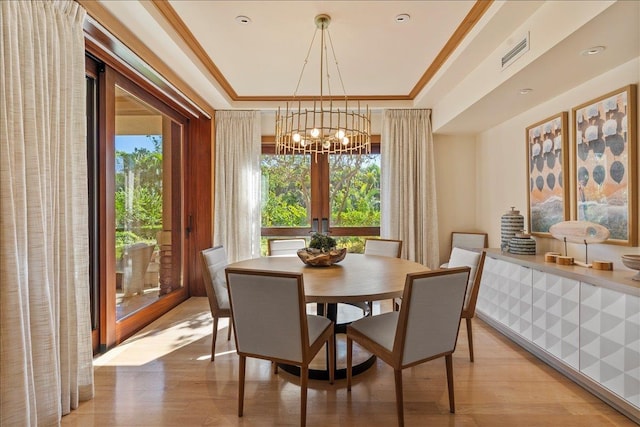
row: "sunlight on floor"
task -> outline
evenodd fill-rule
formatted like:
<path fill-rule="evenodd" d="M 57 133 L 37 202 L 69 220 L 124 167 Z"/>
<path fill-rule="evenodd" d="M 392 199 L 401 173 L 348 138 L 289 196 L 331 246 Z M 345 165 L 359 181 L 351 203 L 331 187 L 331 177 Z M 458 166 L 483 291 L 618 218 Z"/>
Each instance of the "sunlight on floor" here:
<path fill-rule="evenodd" d="M 166 355 L 188 345 L 200 340 L 208 340 L 211 334 L 212 320 L 209 310 L 204 311 L 185 317 L 181 315 L 182 310 L 178 307 L 168 314 L 177 319 L 167 327 L 159 328 L 156 322 L 152 323 L 137 334 L 106 353 L 94 358 L 94 366 L 140 366 L 161 358 Z M 219 330 L 227 328 L 229 324 L 228 319 L 220 319 L 218 325 Z M 119 356 L 128 350 L 133 350 L 124 362 Z M 210 353 L 199 355 L 196 360 L 210 359 Z M 136 354 L 132 358 L 131 354 Z"/>

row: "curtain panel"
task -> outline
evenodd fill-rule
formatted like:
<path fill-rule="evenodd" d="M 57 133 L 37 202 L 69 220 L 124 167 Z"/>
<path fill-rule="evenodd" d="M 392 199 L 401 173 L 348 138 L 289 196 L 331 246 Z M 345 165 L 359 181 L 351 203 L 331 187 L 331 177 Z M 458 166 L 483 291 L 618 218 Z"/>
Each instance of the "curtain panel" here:
<path fill-rule="evenodd" d="M 93 396 L 93 382 L 88 263 L 88 205 L 86 131 L 86 108 L 83 21 L 86 11 L 72 0 L 55 1 L 0 1 L 0 178 L 0 425 L 41 426 L 59 424 L 61 416 Z"/>
<path fill-rule="evenodd" d="M 381 146 L 381 237 L 403 240 L 403 257 L 426 265 L 431 268 L 437 268 L 439 264 L 439 245 L 433 141 L 431 123 L 431 110 L 385 110 L 382 129 Z"/>
<path fill-rule="evenodd" d="M 256 111 L 215 111 L 215 153 L 214 194 L 214 245 L 223 245 L 227 252 L 229 261 L 233 262 L 260 256 L 260 235 L 261 213 L 260 181 L 261 129 L 260 113 Z"/>

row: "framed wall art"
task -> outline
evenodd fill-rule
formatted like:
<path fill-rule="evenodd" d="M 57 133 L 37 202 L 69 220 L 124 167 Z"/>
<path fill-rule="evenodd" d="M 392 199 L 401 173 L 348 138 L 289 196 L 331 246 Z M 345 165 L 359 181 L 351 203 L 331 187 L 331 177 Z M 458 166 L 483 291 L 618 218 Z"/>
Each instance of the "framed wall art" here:
<path fill-rule="evenodd" d="M 638 224 L 637 193 L 638 178 L 637 173 L 636 102 L 637 90 L 635 85 L 629 85 L 578 106 L 572 110 L 572 118 L 574 129 L 573 157 L 574 161 L 573 171 L 575 179 L 575 219 L 599 224 L 607 228 L 610 232 L 608 243 L 637 246 L 637 228 Z"/>
<path fill-rule="evenodd" d="M 568 115 L 565 111 L 526 128 L 528 187 L 528 217 L 529 233 L 536 235 L 549 236 L 549 230 L 552 225 L 569 219 L 570 214 L 569 197 L 569 181 L 566 180 L 568 167 Z"/>

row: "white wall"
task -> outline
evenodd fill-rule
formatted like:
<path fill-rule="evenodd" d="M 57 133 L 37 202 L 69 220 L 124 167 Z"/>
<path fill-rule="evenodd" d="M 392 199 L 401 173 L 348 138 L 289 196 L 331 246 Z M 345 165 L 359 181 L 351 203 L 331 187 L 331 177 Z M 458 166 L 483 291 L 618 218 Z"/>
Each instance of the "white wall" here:
<path fill-rule="evenodd" d="M 484 231 L 476 226 L 475 214 L 476 210 L 476 149 L 475 138 L 471 136 L 434 135 L 434 146 L 438 211 L 439 245 L 441 263 L 448 261 L 450 250 L 451 231 Z"/>
<path fill-rule="evenodd" d="M 477 135 L 476 182 L 475 190 L 477 194 L 475 224 L 479 228 L 488 232 L 490 247 L 500 247 L 500 218 L 511 206 L 515 206 L 524 216 L 527 224 L 527 204 L 528 176 L 526 166 L 526 150 L 525 129 L 532 124 L 563 111 L 569 112 L 569 120 L 571 124 L 571 108 L 586 102 L 592 99 L 630 84 L 638 84 L 640 80 L 640 57 L 629 62 L 575 88 L 508 121 Z M 640 254 L 640 248 L 605 244 L 589 245 L 589 260 L 596 259 L 614 261 L 614 268 L 625 268 L 620 261 L 620 254 L 631 253 Z M 552 250 L 560 251 L 564 246 L 552 238 L 537 238 L 539 254 Z M 569 247 L 569 255 L 584 261 L 584 245 L 574 245 Z M 573 140 L 573 129 L 569 125 L 569 146 Z M 462 210 L 467 209 L 467 204 L 460 204 L 457 209 Z M 640 189 L 636 188 L 636 197 L 640 198 Z M 640 150 L 636 151 L 640 160 Z M 571 194 L 570 201 L 575 197 Z"/>

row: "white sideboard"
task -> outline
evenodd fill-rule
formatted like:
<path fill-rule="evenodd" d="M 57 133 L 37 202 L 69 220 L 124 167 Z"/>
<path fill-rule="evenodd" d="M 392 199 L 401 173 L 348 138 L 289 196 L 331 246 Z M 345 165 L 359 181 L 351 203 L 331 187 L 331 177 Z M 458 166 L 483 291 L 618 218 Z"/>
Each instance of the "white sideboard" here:
<path fill-rule="evenodd" d="M 616 408 L 636 422 L 640 424 L 640 283 L 630 280 L 633 271 L 599 271 L 577 266 L 560 266 L 544 262 L 544 257 L 507 254 L 488 248 L 476 310 L 478 317 L 538 357 Z"/>

